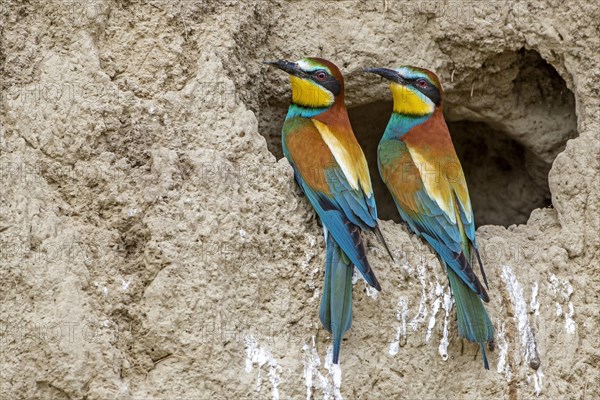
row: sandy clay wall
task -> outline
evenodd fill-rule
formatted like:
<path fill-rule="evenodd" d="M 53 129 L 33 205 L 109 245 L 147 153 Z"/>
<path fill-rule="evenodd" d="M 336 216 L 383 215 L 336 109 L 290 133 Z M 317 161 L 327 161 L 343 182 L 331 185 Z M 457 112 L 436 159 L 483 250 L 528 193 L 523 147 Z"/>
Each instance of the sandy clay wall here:
<path fill-rule="evenodd" d="M 5 0 L 0 9 L 1 108 L 0 281 L 0 397 L 8 399 L 244 399 L 356 398 L 439 399 L 592 399 L 600 397 L 599 262 L 599 210 L 600 49 L 598 5 L 582 1 L 489 2 L 368 0 L 336 1 L 21 1 Z M 385 233 L 397 261 L 392 264 L 377 241 L 367 234 L 368 254 L 384 289 L 376 295 L 359 279 L 354 286 L 354 325 L 344 341 L 341 368 L 331 365 L 330 337 L 319 325 L 317 313 L 323 275 L 324 243 L 315 215 L 293 182 L 291 167 L 281 156 L 279 132 L 290 95 L 286 76 L 259 63 L 266 59 L 298 59 L 308 55 L 326 57 L 339 65 L 347 78 L 347 101 L 356 133 L 373 167 L 375 147 L 391 110 L 388 85 L 359 72 L 364 67 L 414 64 L 435 70 L 446 86 L 446 115 L 469 182 L 479 228 L 477 232 L 491 286 L 489 309 L 497 332 L 487 372 L 482 367 L 477 347 L 457 337 L 455 318 L 446 279 L 433 253 L 401 225 L 379 181 L 374 182 Z"/>

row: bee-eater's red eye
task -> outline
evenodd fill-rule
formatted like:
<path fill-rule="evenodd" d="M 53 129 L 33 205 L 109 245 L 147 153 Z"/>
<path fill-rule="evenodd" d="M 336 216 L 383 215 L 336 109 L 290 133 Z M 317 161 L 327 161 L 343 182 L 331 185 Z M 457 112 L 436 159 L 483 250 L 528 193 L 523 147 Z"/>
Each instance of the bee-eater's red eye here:
<path fill-rule="evenodd" d="M 426 80 L 421 78 L 417 80 L 417 85 L 422 88 L 428 87 L 427 86 L 427 82 Z"/>
<path fill-rule="evenodd" d="M 326 77 L 327 76 L 325 72 L 321 71 L 319 71 L 316 75 L 317 79 L 320 80 L 324 80 Z"/>

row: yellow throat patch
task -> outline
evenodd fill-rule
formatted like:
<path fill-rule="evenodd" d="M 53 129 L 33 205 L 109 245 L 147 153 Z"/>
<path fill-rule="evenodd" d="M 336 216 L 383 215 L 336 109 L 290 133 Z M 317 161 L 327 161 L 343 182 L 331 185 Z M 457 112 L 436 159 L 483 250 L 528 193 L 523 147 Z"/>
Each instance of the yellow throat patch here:
<path fill-rule="evenodd" d="M 393 96 L 394 104 L 393 108 L 396 113 L 414 115 L 425 115 L 433 113 L 436 105 L 426 96 L 417 90 L 409 87 L 403 86 L 394 82 L 389 85 Z"/>
<path fill-rule="evenodd" d="M 291 75 L 290 80 L 292 88 L 292 102 L 303 107 L 316 108 L 323 108 L 331 106 L 335 100 L 333 94 L 324 88 L 312 81 Z"/>

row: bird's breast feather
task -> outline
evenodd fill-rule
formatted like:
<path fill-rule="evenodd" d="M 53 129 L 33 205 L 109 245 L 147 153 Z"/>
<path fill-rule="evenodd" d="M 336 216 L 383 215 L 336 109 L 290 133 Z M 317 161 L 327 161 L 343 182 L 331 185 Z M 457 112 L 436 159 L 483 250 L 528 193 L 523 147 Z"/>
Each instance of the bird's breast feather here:
<path fill-rule="evenodd" d="M 307 185 L 319 192 L 328 195 L 332 195 L 325 176 L 325 169 L 335 165 L 335 160 L 329 148 L 323 140 L 320 134 L 309 120 L 301 118 L 294 118 L 285 122 L 283 141 L 289 155 L 290 160 Z"/>

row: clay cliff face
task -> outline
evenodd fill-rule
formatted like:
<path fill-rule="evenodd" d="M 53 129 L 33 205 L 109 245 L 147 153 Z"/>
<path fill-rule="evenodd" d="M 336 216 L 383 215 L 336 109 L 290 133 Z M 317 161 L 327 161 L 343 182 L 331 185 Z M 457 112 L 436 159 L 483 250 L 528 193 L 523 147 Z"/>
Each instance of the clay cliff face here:
<path fill-rule="evenodd" d="M 600 283 L 599 192 L 600 71 L 599 7 L 583 2 L 489 3 L 373 1 L 114 2 L 108 1 L 26 3 L 8 0 L 0 7 L 2 112 L 0 116 L 1 212 L 0 397 L 54 399 L 377 398 L 600 398 L 598 296 Z M 360 279 L 354 285 L 354 324 L 343 345 L 341 368 L 331 365 L 330 340 L 317 317 L 325 248 L 316 216 L 293 182 L 291 167 L 281 156 L 279 131 L 289 99 L 288 78 L 259 63 L 266 59 L 298 59 L 308 55 L 328 58 L 340 66 L 347 79 L 347 101 L 356 131 L 370 161 L 391 107 L 387 84 L 359 72 L 364 67 L 412 64 L 435 70 L 446 87 L 446 115 L 465 168 L 479 225 L 478 237 L 491 287 L 488 308 L 497 331 L 494 350 L 488 352 L 491 370 L 483 370 L 477 346 L 459 339 L 446 277 L 432 252 L 399 223 L 384 191 L 375 183 L 383 221 L 381 226 L 398 262 L 391 264 L 374 237 L 367 236 L 369 255 L 384 290 L 373 294 Z"/>

